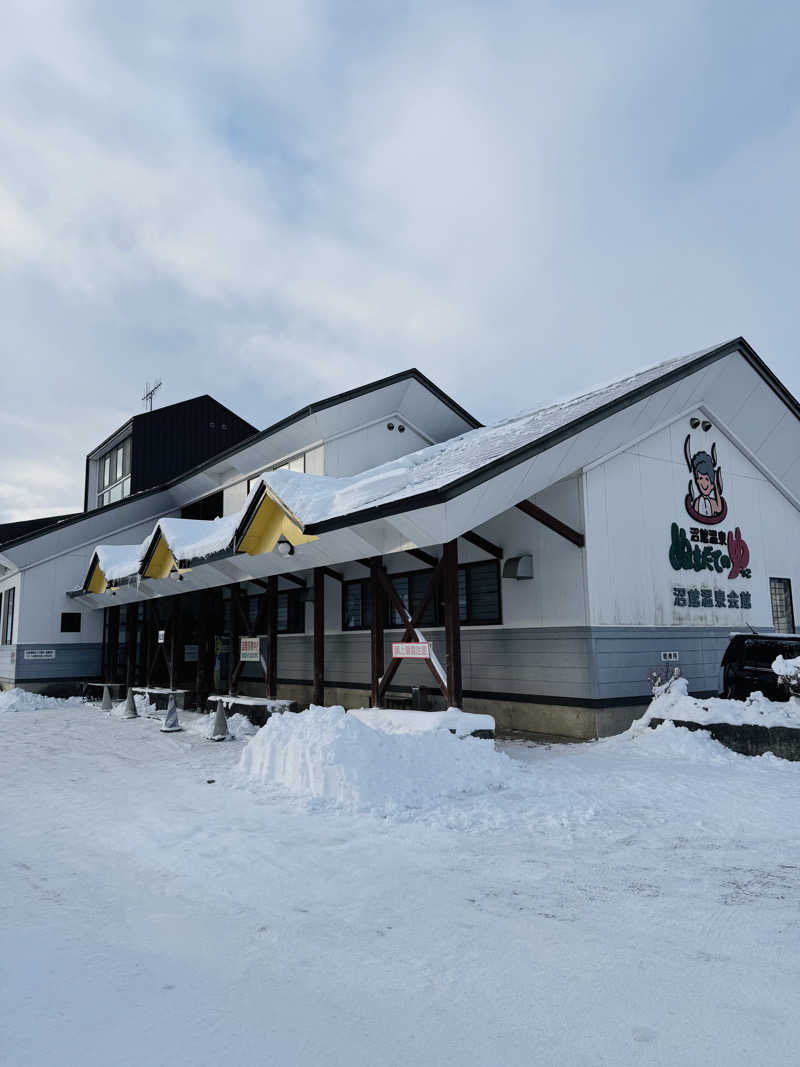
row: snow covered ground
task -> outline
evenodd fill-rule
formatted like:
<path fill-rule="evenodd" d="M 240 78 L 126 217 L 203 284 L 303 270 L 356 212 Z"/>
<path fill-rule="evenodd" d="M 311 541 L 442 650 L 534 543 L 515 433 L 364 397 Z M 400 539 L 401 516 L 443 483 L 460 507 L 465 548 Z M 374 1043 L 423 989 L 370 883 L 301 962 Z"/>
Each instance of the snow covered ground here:
<path fill-rule="evenodd" d="M 505 789 L 489 775 L 485 790 L 444 795 L 384 818 L 269 787 L 238 768 L 245 740 L 209 744 L 198 727 L 166 736 L 151 717 L 125 721 L 88 706 L 63 704 L 32 711 L 32 704 L 21 714 L 0 714 L 0 1062 L 10 1067 L 59 1065 L 262 1064 L 291 1065 L 668 1065 L 795 1064 L 800 1036 L 800 766 L 768 757 L 749 759 L 671 725 L 589 745 L 501 744 Z M 435 744 L 493 745 L 439 734 Z"/>

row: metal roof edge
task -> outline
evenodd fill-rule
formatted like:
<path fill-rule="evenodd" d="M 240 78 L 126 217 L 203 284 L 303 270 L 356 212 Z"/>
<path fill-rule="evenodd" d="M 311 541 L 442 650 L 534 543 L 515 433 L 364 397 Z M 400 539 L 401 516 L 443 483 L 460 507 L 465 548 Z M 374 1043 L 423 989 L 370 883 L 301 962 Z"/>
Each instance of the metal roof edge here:
<path fill-rule="evenodd" d="M 303 532 L 316 535 L 426 507 L 442 504 L 550 448 L 584 429 L 653 394 L 696 371 L 738 351 L 800 420 L 800 404 L 761 359 L 746 339 L 740 336 L 699 354 L 696 358 L 681 365 L 576 419 L 562 427 L 439 488 L 341 516 L 303 526 Z"/>
<path fill-rule="evenodd" d="M 483 425 L 416 368 L 408 369 L 313 403 L 280 420 L 263 430 L 248 437 L 169 481 L 134 494 L 100 508 L 78 513 L 75 518 L 66 521 L 61 525 L 65 527 L 76 524 L 90 516 L 124 506 L 135 500 L 142 500 L 157 493 L 166 491 L 242 450 L 270 437 L 291 425 L 318 412 L 408 379 L 416 380 L 474 428 L 479 428 Z M 31 534 L 8 542 L 1 547 L 13 547 L 35 539 L 38 534 Z M 129 423 L 125 423 L 105 440 L 112 438 Z M 40 533 L 52 532 L 53 526 Z M 134 414 L 128 422 L 138 417 Z"/>

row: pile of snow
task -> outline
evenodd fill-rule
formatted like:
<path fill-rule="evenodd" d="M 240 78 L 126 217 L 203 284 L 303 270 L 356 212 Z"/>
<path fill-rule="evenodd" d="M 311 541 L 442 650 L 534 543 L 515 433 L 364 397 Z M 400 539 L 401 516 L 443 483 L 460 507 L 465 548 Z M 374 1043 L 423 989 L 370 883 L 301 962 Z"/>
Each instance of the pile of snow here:
<path fill-rule="evenodd" d="M 215 716 L 213 712 L 209 714 L 201 713 L 189 713 L 185 715 L 182 711 L 178 710 L 179 721 L 187 732 L 199 735 L 208 740 L 212 738 Z M 260 728 L 251 723 L 247 716 L 237 713 L 227 717 L 228 735 L 230 740 L 247 740 L 256 734 Z"/>
<path fill-rule="evenodd" d="M 444 800 L 500 790 L 515 776 L 515 767 L 508 757 L 496 751 L 492 741 L 469 738 L 459 739 L 445 730 L 421 733 L 391 733 L 367 724 L 341 707 L 312 707 L 302 714 L 272 716 L 248 743 L 240 760 L 238 771 L 240 782 L 276 787 L 291 794 L 349 811 L 368 811 L 384 817 L 408 817 L 412 812 L 434 808 Z"/>
<path fill-rule="evenodd" d="M 138 716 L 154 718 L 159 717 L 155 701 L 151 702 L 146 693 L 134 693 L 134 701 Z M 116 718 L 123 718 L 126 708 L 126 700 L 112 704 L 112 710 L 107 713 Z"/>
<path fill-rule="evenodd" d="M 79 697 L 59 698 L 50 697 L 17 688 L 4 691 L 0 691 L 0 713 L 7 712 L 12 713 L 28 711 L 37 711 L 54 708 L 77 706 L 84 704 L 83 699 Z"/>
<path fill-rule="evenodd" d="M 367 725 L 388 733 L 428 733 L 442 730 L 455 733 L 456 737 L 465 737 L 477 732 L 495 731 L 495 722 L 492 716 L 485 714 L 466 713 L 456 708 L 449 708 L 445 711 L 429 712 L 374 708 L 359 708 L 348 712 Z"/>
<path fill-rule="evenodd" d="M 673 721 L 686 721 L 703 725 L 723 723 L 733 725 L 755 725 L 767 727 L 789 727 L 800 728 L 800 701 L 793 697 L 788 703 L 777 703 L 770 701 L 760 692 L 753 693 L 744 701 L 731 700 L 719 698 L 700 699 L 689 697 L 687 678 L 676 678 L 657 688 L 654 698 L 644 715 L 634 723 L 632 730 L 638 730 L 648 727 L 652 719 L 663 719 Z"/>
<path fill-rule="evenodd" d="M 782 655 L 778 655 L 772 665 L 772 671 L 779 677 L 791 679 L 800 679 L 800 656 L 786 661 Z"/>

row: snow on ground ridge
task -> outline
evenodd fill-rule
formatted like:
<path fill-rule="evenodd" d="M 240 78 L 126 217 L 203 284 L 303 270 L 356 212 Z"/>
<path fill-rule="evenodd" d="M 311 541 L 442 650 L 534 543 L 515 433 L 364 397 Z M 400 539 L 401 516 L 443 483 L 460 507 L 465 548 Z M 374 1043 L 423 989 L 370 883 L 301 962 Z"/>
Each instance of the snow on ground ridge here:
<path fill-rule="evenodd" d="M 297 715 L 272 716 L 245 748 L 238 767 L 239 783 L 269 786 L 314 803 L 353 812 L 369 812 L 386 817 L 408 817 L 411 813 L 433 809 L 443 801 L 500 791 L 516 779 L 518 768 L 504 755 L 496 751 L 493 742 L 471 738 L 457 738 L 445 730 L 425 734 L 391 733 L 369 726 L 340 707 L 313 707 Z"/>

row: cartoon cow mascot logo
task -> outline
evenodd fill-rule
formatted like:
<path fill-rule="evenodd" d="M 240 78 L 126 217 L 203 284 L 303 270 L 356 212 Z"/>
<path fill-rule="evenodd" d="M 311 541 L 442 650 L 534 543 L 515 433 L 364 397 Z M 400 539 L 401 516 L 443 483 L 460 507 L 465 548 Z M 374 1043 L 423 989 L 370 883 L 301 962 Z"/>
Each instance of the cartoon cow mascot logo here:
<path fill-rule="evenodd" d="M 711 452 L 699 451 L 692 455 L 691 442 L 691 435 L 687 434 L 684 444 L 685 460 L 692 475 L 685 500 L 685 506 L 688 513 L 694 520 L 706 525 L 713 525 L 723 522 L 727 515 L 727 504 L 723 495 L 722 473 L 717 461 L 716 444 L 712 443 Z"/>

